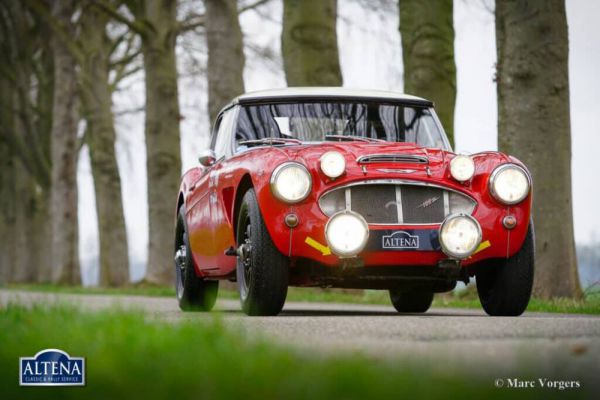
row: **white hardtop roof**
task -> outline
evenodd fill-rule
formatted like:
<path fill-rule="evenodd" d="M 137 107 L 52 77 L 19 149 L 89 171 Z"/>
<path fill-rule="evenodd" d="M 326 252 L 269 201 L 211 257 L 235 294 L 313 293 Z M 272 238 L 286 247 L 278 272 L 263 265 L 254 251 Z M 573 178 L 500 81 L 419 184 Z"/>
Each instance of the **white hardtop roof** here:
<path fill-rule="evenodd" d="M 286 88 L 257 91 L 245 93 L 235 98 L 231 104 L 259 102 L 265 102 L 297 98 L 346 98 L 363 99 L 403 101 L 409 103 L 421 103 L 425 105 L 433 105 L 430 101 L 419 97 L 391 91 L 375 90 L 354 89 L 339 87 L 290 87 Z"/>

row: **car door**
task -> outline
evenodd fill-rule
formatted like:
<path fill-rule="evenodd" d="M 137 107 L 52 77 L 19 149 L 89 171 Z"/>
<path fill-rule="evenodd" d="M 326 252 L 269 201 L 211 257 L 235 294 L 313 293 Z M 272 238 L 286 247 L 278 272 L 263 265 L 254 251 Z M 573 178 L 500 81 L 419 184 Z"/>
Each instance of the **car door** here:
<path fill-rule="evenodd" d="M 217 270 L 216 263 L 216 252 L 214 244 L 214 222 L 212 206 L 215 200 L 215 186 L 211 181 L 211 172 L 220 164 L 218 160 L 211 165 L 201 166 L 197 167 L 197 171 L 189 189 L 190 193 L 186 201 L 187 208 L 189 240 L 195 262 L 204 275 L 212 275 Z M 211 148 L 214 152 L 215 143 L 222 125 L 223 118 L 223 114 L 220 114 L 216 121 L 212 136 Z"/>
<path fill-rule="evenodd" d="M 214 142 L 214 149 L 217 161 L 210 172 L 210 201 L 213 236 L 213 263 L 217 268 L 210 274 L 219 275 L 226 275 L 235 269 L 236 261 L 235 257 L 225 256 L 225 250 L 235 245 L 232 223 L 229 218 L 233 206 L 235 189 L 234 174 L 229 162 L 232 152 L 233 135 L 237 113 L 237 109 L 233 107 L 223 112 L 221 124 Z"/>

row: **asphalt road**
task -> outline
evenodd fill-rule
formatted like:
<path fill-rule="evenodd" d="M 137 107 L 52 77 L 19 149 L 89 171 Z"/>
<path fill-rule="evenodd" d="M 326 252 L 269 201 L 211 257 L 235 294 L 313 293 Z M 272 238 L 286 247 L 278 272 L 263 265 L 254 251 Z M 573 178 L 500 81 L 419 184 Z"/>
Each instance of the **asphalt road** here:
<path fill-rule="evenodd" d="M 216 313 L 183 313 L 178 309 L 175 299 L 135 296 L 83 295 L 51 294 L 8 290 L 0 290 L 0 304 L 5 305 L 10 302 L 25 304 L 61 302 L 78 305 L 87 309 L 102 309 L 114 306 L 144 310 L 149 317 L 169 321 L 192 320 L 203 321 L 218 315 L 234 329 L 240 329 L 240 335 L 261 337 L 297 349 L 304 354 L 324 355 L 346 353 L 363 353 L 375 361 L 382 360 L 395 363 L 424 362 L 427 367 L 444 371 L 463 370 L 490 380 L 492 385 L 495 378 L 544 378 L 579 381 L 582 386 L 600 388 L 600 316 L 561 314 L 527 313 L 517 318 L 490 318 L 479 310 L 453 309 L 433 309 L 422 315 L 397 314 L 391 306 L 374 306 L 324 303 L 287 303 L 279 317 L 248 317 L 242 314 L 238 302 L 231 300 L 218 300 Z"/>

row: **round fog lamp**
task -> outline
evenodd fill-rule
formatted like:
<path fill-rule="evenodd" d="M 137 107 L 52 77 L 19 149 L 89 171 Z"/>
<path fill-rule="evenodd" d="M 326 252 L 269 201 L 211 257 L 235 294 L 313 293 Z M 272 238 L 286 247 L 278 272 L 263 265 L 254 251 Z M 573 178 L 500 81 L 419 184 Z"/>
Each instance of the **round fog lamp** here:
<path fill-rule="evenodd" d="M 356 213 L 349 211 L 342 211 L 332 216 L 326 225 L 325 230 L 325 234 L 328 245 L 333 253 L 341 257 L 351 257 L 356 255 L 362 251 L 366 245 L 369 234 L 368 224 L 363 217 Z"/>
<path fill-rule="evenodd" d="M 323 173 L 328 177 L 333 179 L 337 178 L 342 175 L 345 171 L 346 165 L 344 156 L 340 152 L 334 151 L 328 151 L 321 156 L 320 161 L 320 167 Z"/>
<path fill-rule="evenodd" d="M 440 243 L 442 247 L 442 251 L 450 257 L 458 259 L 463 259 L 473 254 L 481 242 L 482 234 L 479 223 L 471 216 L 463 214 L 454 214 L 447 217 L 441 225 L 439 233 Z"/>

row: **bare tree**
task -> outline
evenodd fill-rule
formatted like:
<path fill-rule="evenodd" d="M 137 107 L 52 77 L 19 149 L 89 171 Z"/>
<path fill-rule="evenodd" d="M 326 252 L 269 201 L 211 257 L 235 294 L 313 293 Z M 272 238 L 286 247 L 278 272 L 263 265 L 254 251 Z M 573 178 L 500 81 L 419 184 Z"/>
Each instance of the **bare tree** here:
<path fill-rule="evenodd" d="M 87 7 L 82 11 L 80 36 L 78 43 L 81 50 L 81 56 L 79 72 L 79 85 L 83 109 L 83 115 L 87 123 L 85 135 L 85 141 L 89 146 L 95 192 L 99 231 L 100 253 L 99 267 L 100 273 L 100 284 L 104 286 L 121 286 L 129 283 L 129 270 L 127 240 L 121 190 L 121 183 L 115 151 L 115 142 L 116 136 L 112 111 L 112 94 L 109 76 L 111 69 L 111 54 L 116 45 L 107 35 L 107 27 L 110 17 L 97 7 Z M 118 40 L 132 40 L 124 33 Z M 117 71 L 126 71 L 120 65 Z"/>
<path fill-rule="evenodd" d="M 339 61 L 339 56 L 336 29 L 337 11 L 337 0 L 284 0 L 282 36 L 282 53 L 286 78 L 289 86 L 341 86 L 343 82 Z"/>
<path fill-rule="evenodd" d="M 77 88 L 76 61 L 69 48 L 66 37 L 55 31 L 51 38 L 54 67 L 54 89 L 51 154 L 52 164 L 51 175 L 52 185 L 51 189 L 50 210 L 52 221 L 52 248 L 53 282 L 67 284 L 80 284 L 80 271 L 78 254 L 77 183 L 76 177 L 78 148 L 77 143 Z M 75 32 L 71 20 L 77 8 L 76 2 L 72 0 L 52 2 L 52 14 L 54 21 L 65 35 L 73 36 Z"/>
<path fill-rule="evenodd" d="M 181 118 L 178 99 L 177 73 L 175 49 L 176 38 L 182 28 L 177 19 L 177 0 L 126 0 L 126 6 L 134 18 L 132 19 L 121 13 L 106 0 L 97 0 L 96 4 L 113 18 L 127 26 L 141 38 L 144 64 L 146 95 L 145 114 L 145 132 L 147 164 L 149 216 L 149 242 L 148 265 L 146 279 L 150 283 L 167 284 L 172 282 L 172 256 L 174 221 L 174 200 L 177 195 L 179 180 L 181 175 L 180 132 L 179 122 Z"/>
<path fill-rule="evenodd" d="M 434 0 L 430 1 L 410 0 L 399 0 L 400 22 L 404 70 L 404 91 L 434 101 L 438 115 L 451 143 L 454 144 L 454 117 L 456 93 L 456 68 L 454 56 L 453 0 Z"/>
<path fill-rule="evenodd" d="M 550 0 L 543 2 L 496 0 L 496 16 L 498 115 L 499 149 L 516 156 L 526 164 L 533 175 L 534 201 L 533 216 L 536 234 L 536 266 L 534 286 L 534 295 L 541 297 L 581 297 L 574 242 L 571 188 L 571 149 L 568 62 L 568 32 L 564 0 Z"/>
<path fill-rule="evenodd" d="M 50 236 L 50 217 L 48 213 L 48 199 L 50 191 L 50 129 L 52 118 L 53 81 L 52 76 L 52 57 L 48 43 L 45 39 L 48 27 L 23 4 L 18 2 L 0 3 L 0 50 L 3 56 L 0 62 L 0 146 L 2 150 L 2 169 L 0 181 L 1 196 L 0 235 L 3 249 L 0 264 L 5 281 L 18 282 L 46 281 L 50 279 L 51 261 L 47 255 L 51 253 Z"/>
<path fill-rule="evenodd" d="M 208 55 L 208 66 L 207 70 L 208 86 L 208 104 L 210 120 L 214 121 L 221 108 L 226 105 L 230 99 L 245 92 L 244 86 L 243 75 L 245 61 L 243 49 L 243 40 L 238 18 L 237 0 L 205 0 L 206 14 L 205 21 Z"/>

